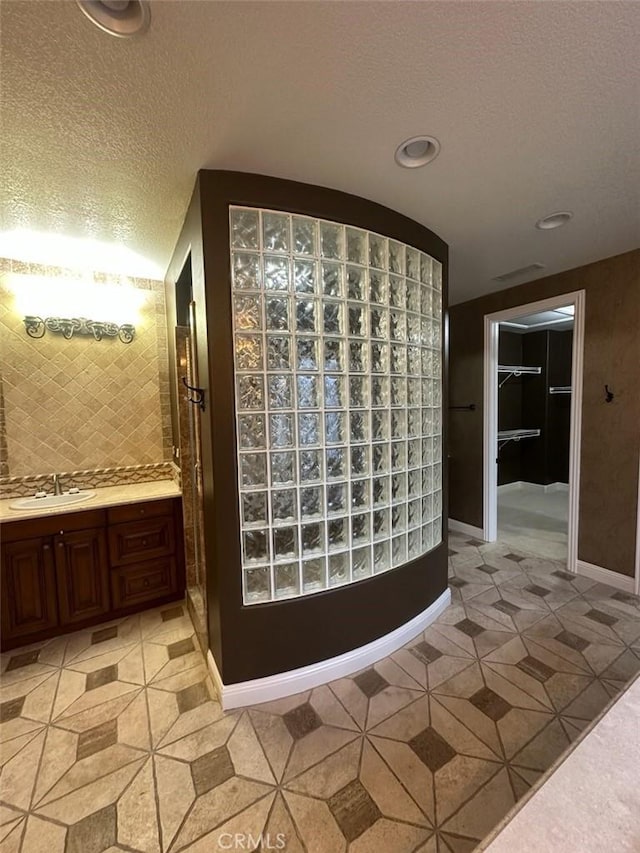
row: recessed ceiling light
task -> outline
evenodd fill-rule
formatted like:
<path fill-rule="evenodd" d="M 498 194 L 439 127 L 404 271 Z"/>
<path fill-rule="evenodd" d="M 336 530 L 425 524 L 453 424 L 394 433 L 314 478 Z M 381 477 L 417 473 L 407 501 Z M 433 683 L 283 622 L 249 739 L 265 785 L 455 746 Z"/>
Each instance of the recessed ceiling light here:
<path fill-rule="evenodd" d="M 437 157 L 440 151 L 440 144 L 438 140 L 431 136 L 420 135 L 407 139 L 396 149 L 395 156 L 395 160 L 398 165 L 408 168 L 416 168 L 427 164 Z"/>
<path fill-rule="evenodd" d="M 551 214 L 538 220 L 535 225 L 536 228 L 540 230 L 551 230 L 562 226 L 568 222 L 573 217 L 573 213 L 569 211 L 559 211 Z"/>
<path fill-rule="evenodd" d="M 77 4 L 85 15 L 97 26 L 105 32 L 117 37 L 126 38 L 141 35 L 148 29 L 150 22 L 150 10 L 147 0 L 77 0 Z"/>

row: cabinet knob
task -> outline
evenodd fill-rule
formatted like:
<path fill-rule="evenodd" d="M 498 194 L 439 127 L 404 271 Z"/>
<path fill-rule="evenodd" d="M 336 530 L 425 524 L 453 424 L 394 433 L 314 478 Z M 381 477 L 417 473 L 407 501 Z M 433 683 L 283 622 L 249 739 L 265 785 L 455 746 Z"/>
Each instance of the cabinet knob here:
<path fill-rule="evenodd" d="M 64 535 L 64 530 L 60 530 L 59 533 L 60 535 Z"/>
<path fill-rule="evenodd" d="M 142 540 L 142 544 L 145 548 L 147 545 L 147 540 L 145 539 Z"/>
<path fill-rule="evenodd" d="M 58 543 L 58 548 L 62 548 L 63 547 L 63 543 L 61 542 Z"/>
<path fill-rule="evenodd" d="M 145 514 L 145 510 L 146 509 L 142 508 L 139 511 L 140 516 Z"/>
<path fill-rule="evenodd" d="M 147 578 L 145 579 L 144 580 L 144 584 L 143 582 L 144 587 L 148 587 L 149 585 L 149 579 Z"/>
<path fill-rule="evenodd" d="M 50 550 L 50 545 L 46 544 L 43 546 L 43 550 Z"/>

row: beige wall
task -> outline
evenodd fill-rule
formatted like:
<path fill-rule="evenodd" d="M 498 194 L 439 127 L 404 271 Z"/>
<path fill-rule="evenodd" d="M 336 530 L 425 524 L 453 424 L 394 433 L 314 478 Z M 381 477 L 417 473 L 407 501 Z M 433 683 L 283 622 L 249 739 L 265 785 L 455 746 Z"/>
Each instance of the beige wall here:
<path fill-rule="evenodd" d="M 630 576 L 634 575 L 640 442 L 640 251 L 633 251 L 454 306 L 450 310 L 450 405 L 477 404 L 476 412 L 451 412 L 449 421 L 450 485 L 449 517 L 482 528 L 483 508 L 483 391 L 484 315 L 577 290 L 586 291 L 578 556 L 581 560 Z M 605 383 L 616 395 L 612 403 L 605 403 Z"/>
<path fill-rule="evenodd" d="M 54 289 L 70 271 L 0 259 L 0 477 L 21 477 L 59 472 L 153 464 L 171 460 L 171 437 L 165 307 L 163 283 L 144 279 L 128 279 L 130 285 L 145 292 L 147 296 L 133 342 L 127 346 L 117 339 L 106 338 L 101 341 L 85 336 L 65 340 L 62 336 L 48 332 L 40 339 L 32 339 L 26 333 L 22 317 L 17 311 L 11 282 L 21 275 L 46 276 Z M 93 273 L 95 286 L 114 284 L 114 277 Z"/>

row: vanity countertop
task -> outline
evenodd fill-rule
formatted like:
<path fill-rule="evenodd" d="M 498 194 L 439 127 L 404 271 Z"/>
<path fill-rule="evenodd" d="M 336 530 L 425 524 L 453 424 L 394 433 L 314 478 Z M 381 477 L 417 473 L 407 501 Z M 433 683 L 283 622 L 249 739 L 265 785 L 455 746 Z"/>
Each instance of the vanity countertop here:
<path fill-rule="evenodd" d="M 19 499 L 13 498 L 0 500 L 0 523 L 24 520 L 46 516 L 81 512 L 85 510 L 98 509 L 121 505 L 132 504 L 144 501 L 180 497 L 181 492 L 174 480 L 162 480 L 142 483 L 103 487 L 89 490 L 95 492 L 95 496 L 84 502 L 53 508 L 19 510 L 9 509 L 10 505 Z"/>

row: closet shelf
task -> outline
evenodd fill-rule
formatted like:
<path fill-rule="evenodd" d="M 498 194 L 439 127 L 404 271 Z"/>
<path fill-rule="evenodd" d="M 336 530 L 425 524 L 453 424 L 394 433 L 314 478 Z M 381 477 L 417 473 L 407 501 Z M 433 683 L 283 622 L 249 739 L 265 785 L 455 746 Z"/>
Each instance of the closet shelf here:
<path fill-rule="evenodd" d="M 560 394 L 572 394 L 572 386 L 549 386 L 549 394 L 553 395 Z"/>
<path fill-rule="evenodd" d="M 501 388 L 512 376 L 529 375 L 540 375 L 542 371 L 541 366 L 504 365 L 498 365 L 498 374 L 507 374 L 498 387 Z"/>
<path fill-rule="evenodd" d="M 513 430 L 498 431 L 498 449 L 500 449 L 508 443 L 512 441 L 519 441 L 523 439 L 540 437 L 541 433 L 541 429 L 517 429 Z"/>

